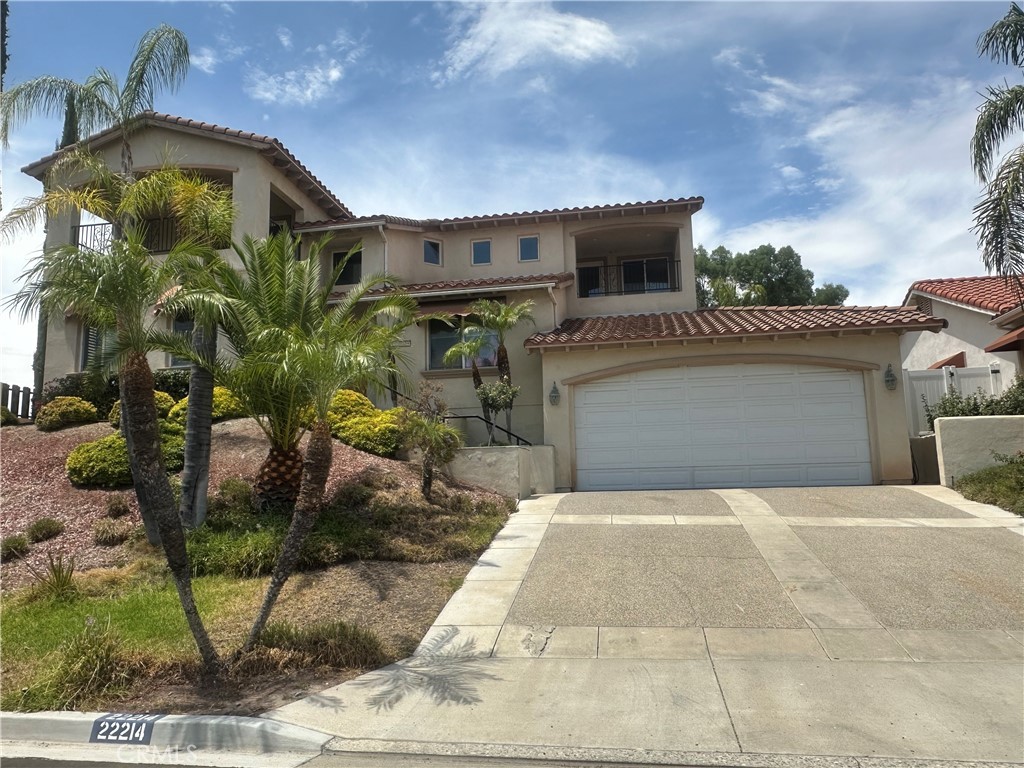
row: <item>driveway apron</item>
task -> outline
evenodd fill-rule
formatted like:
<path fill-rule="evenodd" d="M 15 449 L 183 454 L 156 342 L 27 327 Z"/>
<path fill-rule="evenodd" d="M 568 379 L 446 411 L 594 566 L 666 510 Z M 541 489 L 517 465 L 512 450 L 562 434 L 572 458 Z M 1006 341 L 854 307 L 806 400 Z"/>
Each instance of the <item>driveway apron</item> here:
<path fill-rule="evenodd" d="M 1015 762 L 1024 761 L 1024 520 L 996 508 L 967 501 L 947 488 L 925 486 L 551 494 L 524 501 L 444 609 L 411 658 L 273 711 L 265 716 L 337 734 L 331 749 L 346 751 L 725 765 L 755 765 L 852 757 Z"/>

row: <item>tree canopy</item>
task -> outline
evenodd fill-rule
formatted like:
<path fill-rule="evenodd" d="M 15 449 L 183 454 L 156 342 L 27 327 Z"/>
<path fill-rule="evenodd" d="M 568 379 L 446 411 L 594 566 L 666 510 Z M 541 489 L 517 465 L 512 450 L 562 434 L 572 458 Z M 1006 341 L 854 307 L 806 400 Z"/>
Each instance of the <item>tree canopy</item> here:
<path fill-rule="evenodd" d="M 724 306 L 752 306 L 756 305 L 783 306 L 814 304 L 840 305 L 849 295 L 848 289 L 841 284 L 828 282 L 815 289 L 813 272 L 803 267 L 800 256 L 790 245 L 777 249 L 770 244 L 764 244 L 746 253 L 733 253 L 721 245 L 709 253 L 703 245 L 698 245 L 695 251 L 695 263 L 698 305 L 707 307 Z"/>

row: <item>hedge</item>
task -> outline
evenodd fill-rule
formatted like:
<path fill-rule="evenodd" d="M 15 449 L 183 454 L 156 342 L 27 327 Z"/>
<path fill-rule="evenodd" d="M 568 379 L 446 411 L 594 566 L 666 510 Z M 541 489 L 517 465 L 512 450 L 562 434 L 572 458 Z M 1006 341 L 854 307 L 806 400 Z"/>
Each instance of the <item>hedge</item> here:
<path fill-rule="evenodd" d="M 81 444 L 71 451 L 66 461 L 66 471 L 72 483 L 79 486 L 112 489 L 133 485 L 125 440 L 121 433 L 114 433 L 98 440 Z M 184 435 L 182 427 L 167 421 L 161 421 L 161 445 L 166 471 L 177 472 L 182 469 L 184 461 Z"/>
<path fill-rule="evenodd" d="M 42 431 L 55 431 L 66 427 L 97 422 L 98 414 L 95 405 L 81 398 L 75 397 L 58 397 L 41 407 L 35 418 L 35 426 Z"/>

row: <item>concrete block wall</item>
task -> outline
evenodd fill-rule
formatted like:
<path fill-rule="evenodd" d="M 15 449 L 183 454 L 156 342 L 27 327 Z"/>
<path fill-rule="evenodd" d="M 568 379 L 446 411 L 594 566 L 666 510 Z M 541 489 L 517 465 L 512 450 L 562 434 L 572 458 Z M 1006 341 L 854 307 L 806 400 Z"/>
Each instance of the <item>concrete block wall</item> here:
<path fill-rule="evenodd" d="M 935 420 L 936 450 L 941 484 L 951 488 L 956 478 L 998 464 L 992 453 L 1013 454 L 1024 449 L 1024 416 L 973 416 L 969 417 L 944 417 Z"/>

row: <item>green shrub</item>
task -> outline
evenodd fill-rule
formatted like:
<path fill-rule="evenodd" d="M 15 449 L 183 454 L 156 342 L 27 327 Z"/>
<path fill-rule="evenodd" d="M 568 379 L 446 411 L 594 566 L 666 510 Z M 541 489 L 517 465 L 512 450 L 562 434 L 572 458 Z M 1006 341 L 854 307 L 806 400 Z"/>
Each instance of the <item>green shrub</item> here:
<path fill-rule="evenodd" d="M 28 566 L 29 570 L 36 581 L 36 594 L 52 600 L 65 601 L 73 599 L 79 595 L 74 579 L 75 561 L 73 555 L 66 560 L 62 554 L 55 559 L 52 553 L 47 553 L 48 563 L 44 570 L 40 571 Z"/>
<path fill-rule="evenodd" d="M 1024 517 L 1024 451 L 1019 451 L 1013 455 L 992 454 L 1001 463 L 954 479 L 954 488 L 966 498 L 978 502 L 997 506 Z"/>
<path fill-rule="evenodd" d="M 249 530 L 230 529 L 217 531 L 211 526 L 204 526 L 188 533 L 187 543 L 189 559 L 196 575 L 225 574 L 244 578 L 270 575 L 281 550 L 288 522 L 282 515 L 275 519 L 262 518 L 262 523 Z"/>
<path fill-rule="evenodd" d="M 115 546 L 124 542 L 130 537 L 134 527 L 129 521 L 121 519 L 116 520 L 108 518 L 103 518 L 94 522 L 93 531 L 93 541 L 100 546 Z"/>
<path fill-rule="evenodd" d="M 132 479 L 125 440 L 119 432 L 97 440 L 81 444 L 72 450 L 66 461 L 66 470 L 69 478 L 73 484 L 88 487 L 115 489 L 130 486 Z M 184 436 L 182 427 L 167 421 L 161 421 L 161 444 L 166 471 L 180 472 L 184 461 Z"/>
<path fill-rule="evenodd" d="M 154 398 L 158 418 L 166 419 L 170 411 L 175 404 L 174 398 L 168 393 L 161 391 L 154 391 Z M 110 424 L 115 428 L 120 428 L 121 401 L 117 400 L 111 408 L 107 418 Z"/>
<path fill-rule="evenodd" d="M 393 409 L 388 411 L 377 411 L 371 416 L 356 416 L 332 424 L 332 434 L 341 441 L 359 450 L 387 457 L 392 457 L 403 442 L 402 416 L 396 412 L 402 409 Z"/>
<path fill-rule="evenodd" d="M 1008 389 L 999 396 L 992 396 L 979 389 L 975 393 L 963 394 L 954 387 L 933 404 L 929 404 L 922 394 L 922 399 L 929 428 L 934 429 L 934 419 L 942 417 L 981 416 L 996 415 L 1024 415 L 1024 377 L 1018 374 Z"/>
<path fill-rule="evenodd" d="M 26 534 L 31 542 L 36 543 L 54 538 L 65 530 L 65 524 L 57 519 L 48 517 L 44 517 L 36 520 L 30 524 L 26 530 Z"/>
<path fill-rule="evenodd" d="M 106 502 L 106 516 L 112 519 L 117 519 L 128 515 L 131 511 L 129 503 L 125 495 L 120 493 L 116 493 L 108 496 Z"/>
<path fill-rule="evenodd" d="M 17 557 L 24 556 L 29 550 L 29 542 L 25 535 L 15 534 L 0 539 L 0 562 L 7 562 Z"/>
<path fill-rule="evenodd" d="M 71 426 L 96 422 L 98 418 L 97 408 L 91 403 L 78 397 L 58 397 L 41 407 L 36 415 L 35 422 L 36 427 L 42 431 L 54 431 Z"/>
<path fill-rule="evenodd" d="M 333 398 L 328 411 L 332 421 L 341 422 L 353 417 L 362 416 L 370 416 L 376 413 L 377 409 L 366 396 L 352 390 L 342 389 L 337 391 Z"/>
<path fill-rule="evenodd" d="M 262 646 L 300 653 L 305 656 L 310 664 L 319 664 L 342 668 L 363 669 L 377 668 L 388 662 L 389 658 L 380 639 L 375 633 L 342 621 L 299 626 L 287 621 L 277 621 L 267 625 L 259 638 Z"/>
<path fill-rule="evenodd" d="M 190 382 L 190 368 L 185 368 L 168 368 L 158 369 L 153 372 L 155 389 L 168 393 L 176 402 L 187 396 Z"/>
<path fill-rule="evenodd" d="M 212 418 L 214 422 L 243 417 L 246 415 L 240 401 L 226 387 L 215 387 L 213 391 Z M 186 424 L 188 400 L 186 396 L 172 407 L 168 415 L 168 419 L 181 425 Z"/>
<path fill-rule="evenodd" d="M 10 426 L 19 424 L 19 420 L 6 406 L 0 405 L 0 427 L 6 426 Z"/>
<path fill-rule="evenodd" d="M 117 376 L 109 377 L 95 370 L 67 375 L 54 379 L 44 384 L 41 402 L 46 403 L 63 396 L 78 397 L 88 401 L 96 407 L 98 413 L 107 413 L 119 396 Z"/>

